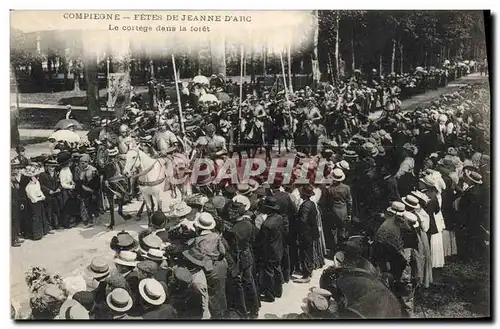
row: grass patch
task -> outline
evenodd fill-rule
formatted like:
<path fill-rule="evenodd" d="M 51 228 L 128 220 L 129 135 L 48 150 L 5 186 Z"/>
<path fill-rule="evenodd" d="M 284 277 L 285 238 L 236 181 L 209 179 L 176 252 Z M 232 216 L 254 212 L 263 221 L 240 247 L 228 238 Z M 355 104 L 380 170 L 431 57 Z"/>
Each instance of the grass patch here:
<path fill-rule="evenodd" d="M 427 289 L 423 289 L 416 297 L 416 317 L 439 318 L 471 318 L 488 317 L 491 315 L 490 310 L 491 303 L 490 294 L 490 271 L 489 264 L 477 261 L 467 263 L 459 262 L 448 262 L 443 269 L 434 269 L 434 284 Z"/>

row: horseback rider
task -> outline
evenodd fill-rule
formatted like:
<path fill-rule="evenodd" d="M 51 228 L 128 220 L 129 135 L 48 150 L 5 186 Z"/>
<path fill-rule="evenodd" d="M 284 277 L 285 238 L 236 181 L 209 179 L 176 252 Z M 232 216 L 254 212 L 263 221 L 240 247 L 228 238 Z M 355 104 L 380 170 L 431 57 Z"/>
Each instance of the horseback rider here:
<path fill-rule="evenodd" d="M 215 125 L 211 123 L 206 126 L 205 131 L 206 135 L 205 138 L 207 139 L 207 143 L 206 147 L 209 154 L 213 154 L 219 151 L 223 150 L 227 151 L 226 145 L 226 141 L 224 137 L 215 134 L 215 129 L 216 131 Z"/>
<path fill-rule="evenodd" d="M 158 128 L 156 132 L 153 137 L 153 144 L 156 150 L 161 157 L 167 154 L 167 151 L 173 147 L 178 146 L 178 140 L 175 134 L 171 130 L 167 122 L 163 117 L 158 120 Z"/>

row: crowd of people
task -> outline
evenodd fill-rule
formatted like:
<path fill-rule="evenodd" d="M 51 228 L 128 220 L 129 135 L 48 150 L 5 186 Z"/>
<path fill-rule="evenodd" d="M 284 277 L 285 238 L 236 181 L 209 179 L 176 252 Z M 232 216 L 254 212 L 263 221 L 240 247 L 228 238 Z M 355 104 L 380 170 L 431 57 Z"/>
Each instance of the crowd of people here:
<path fill-rule="evenodd" d="M 261 302 L 272 302 L 281 297 L 285 282 L 310 283 L 313 271 L 325 266 L 325 256 L 333 260 L 335 265 L 325 270 L 317 288 L 312 288 L 296 318 L 405 317 L 413 315 L 415 290 L 429 288 L 433 281 L 433 270 L 444 266 L 449 257 L 467 260 L 487 255 L 490 217 L 490 199 L 489 88 L 483 84 L 466 85 L 412 111 L 402 111 L 399 99 L 403 91 L 397 84 L 415 84 L 415 88 L 434 88 L 451 81 L 447 69 L 430 74 L 419 69 L 412 75 L 382 79 L 375 73 L 363 82 L 360 73 L 343 85 L 310 87 L 291 93 L 263 89 L 247 95 L 240 114 L 231 101 L 239 98 L 222 83 L 194 84 L 185 90 L 182 101 L 184 118 L 178 119 L 175 105 L 163 99 L 150 109 L 142 109 L 140 104 L 132 104 L 120 119 L 94 118 L 86 143 L 73 144 L 66 141 L 53 141 L 52 154 L 27 160 L 20 146 L 12 163 L 12 246 L 20 246 L 22 237 L 37 240 L 59 228 L 70 228 L 81 222 L 89 226 L 116 201 L 121 215 L 126 221 L 131 217 L 123 212 L 123 205 L 140 196 L 135 179 L 121 175 L 129 150 L 138 148 L 156 158 L 173 158 L 182 153 L 188 170 L 194 159 L 206 157 L 221 163 L 246 150 L 249 158 L 257 156 L 260 148 L 265 148 L 268 163 L 277 138 L 279 155 L 282 139 L 287 149 L 289 139 L 293 139 L 296 168 L 289 179 L 279 174 L 270 182 L 264 174 L 239 183 L 195 181 L 174 208 L 156 210 L 148 219 L 149 228 L 135 235 L 122 230 L 112 239 L 110 252 L 116 253 L 112 264 L 100 257 L 94 258 L 86 270 L 91 282 L 79 289 L 70 289 L 64 284 L 48 284 L 31 298 L 32 318 L 39 319 L 184 319 L 258 318 Z M 220 93 L 230 96 L 228 101 L 204 101 L 203 96 Z M 349 299 L 354 284 L 367 289 L 364 295 Z M 329 182 L 315 180 L 321 161 L 327 164 L 322 172 Z M 299 179 L 304 158 L 308 161 L 307 181 Z M 374 109 L 383 111 L 375 120 L 368 117 Z M 367 297 L 376 290 L 380 305 Z M 467 72 L 457 66 L 457 77 Z M 113 218 L 108 229 L 116 226 Z"/>

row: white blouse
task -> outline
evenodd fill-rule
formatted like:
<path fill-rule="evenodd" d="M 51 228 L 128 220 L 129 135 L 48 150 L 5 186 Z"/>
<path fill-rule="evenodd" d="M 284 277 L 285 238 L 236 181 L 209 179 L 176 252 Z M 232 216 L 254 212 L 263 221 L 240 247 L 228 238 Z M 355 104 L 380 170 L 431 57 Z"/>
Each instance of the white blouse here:
<path fill-rule="evenodd" d="M 32 203 L 36 203 L 45 199 L 45 197 L 42 191 L 41 192 L 40 184 L 38 180 L 34 181 L 32 181 L 28 183 L 25 190 L 29 199 L 30 199 Z"/>
<path fill-rule="evenodd" d="M 73 189 L 74 185 L 73 176 L 69 167 L 64 167 L 66 168 L 62 168 L 59 174 L 59 177 L 61 185 L 63 189 Z"/>

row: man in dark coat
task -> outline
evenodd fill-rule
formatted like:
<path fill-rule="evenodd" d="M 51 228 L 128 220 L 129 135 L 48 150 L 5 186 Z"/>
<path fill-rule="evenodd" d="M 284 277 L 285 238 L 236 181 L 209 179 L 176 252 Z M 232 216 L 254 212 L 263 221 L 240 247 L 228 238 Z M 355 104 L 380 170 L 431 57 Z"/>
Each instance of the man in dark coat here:
<path fill-rule="evenodd" d="M 298 254 L 299 262 L 303 277 L 295 280 L 293 282 L 302 283 L 306 283 L 310 282 L 313 269 L 314 269 L 313 250 L 313 241 L 319 238 L 319 232 L 317 220 L 317 209 L 315 203 L 309 199 L 315 194 L 311 185 L 304 185 L 300 190 L 300 195 L 304 202 L 300 205 L 297 216 L 297 232 Z"/>
<path fill-rule="evenodd" d="M 280 298 L 282 294 L 283 274 L 281 268 L 281 264 L 283 257 L 283 251 L 284 239 L 288 232 L 285 228 L 284 220 L 282 216 L 278 213 L 280 210 L 275 197 L 266 197 L 261 204 L 261 212 L 267 217 L 261 226 L 257 238 L 257 243 L 260 244 L 260 249 L 262 252 L 262 282 L 260 287 L 261 299 L 267 302 L 274 302 L 275 298 Z"/>
<path fill-rule="evenodd" d="M 257 318 L 258 310 L 260 306 L 254 275 L 253 273 L 254 257 L 252 250 L 252 246 L 255 240 L 256 230 L 255 226 L 243 215 L 245 211 L 245 206 L 238 202 L 229 201 L 227 207 L 227 219 L 234 224 L 230 229 L 225 231 L 223 235 L 228 244 L 231 258 L 236 262 L 232 270 L 228 275 L 228 279 L 230 287 L 228 287 L 228 308 L 235 308 L 246 316 Z"/>
<path fill-rule="evenodd" d="M 463 238 L 457 239 L 460 242 L 458 247 L 461 249 L 458 254 L 467 258 L 476 257 L 481 254 L 481 253 L 478 247 L 482 245 L 480 238 L 482 234 L 482 230 L 480 225 L 488 227 L 490 225 L 484 222 L 484 196 L 482 176 L 477 171 L 469 171 L 467 170 L 464 175 L 464 179 L 468 186 L 463 192 L 458 204 L 461 226 L 460 232 L 456 232 Z"/>
<path fill-rule="evenodd" d="M 48 160 L 46 163 L 46 170 L 39 175 L 39 179 L 40 185 L 42 191 L 46 197 L 44 204 L 45 209 L 46 213 L 46 219 L 51 230 L 59 228 L 60 208 L 61 207 L 60 203 L 61 188 L 58 179 L 59 178 L 54 168 L 57 166 L 57 161 L 53 160 Z"/>
<path fill-rule="evenodd" d="M 292 238 L 291 232 L 295 224 L 295 218 L 296 208 L 292 201 L 288 192 L 281 191 L 280 188 L 282 180 L 275 179 L 275 182 L 271 185 L 273 195 L 276 199 L 276 202 L 280 210 L 280 214 L 283 218 L 285 230 L 286 234 L 283 241 L 283 258 L 281 263 L 284 282 L 288 282 L 294 269 L 292 265 L 290 254 L 290 249 L 296 248 L 295 243 L 295 238 Z"/>
<path fill-rule="evenodd" d="M 331 207 L 328 212 L 332 215 L 330 218 L 324 218 L 328 220 L 326 223 L 326 237 L 328 242 L 330 242 L 329 248 L 333 252 L 335 252 L 339 245 L 347 238 L 350 231 L 350 223 L 352 215 L 352 197 L 350 187 L 344 184 L 345 174 L 341 169 L 337 168 L 332 171 L 331 178 L 333 180 L 332 185 L 328 188 L 327 193 L 328 200 L 326 204 Z"/>

